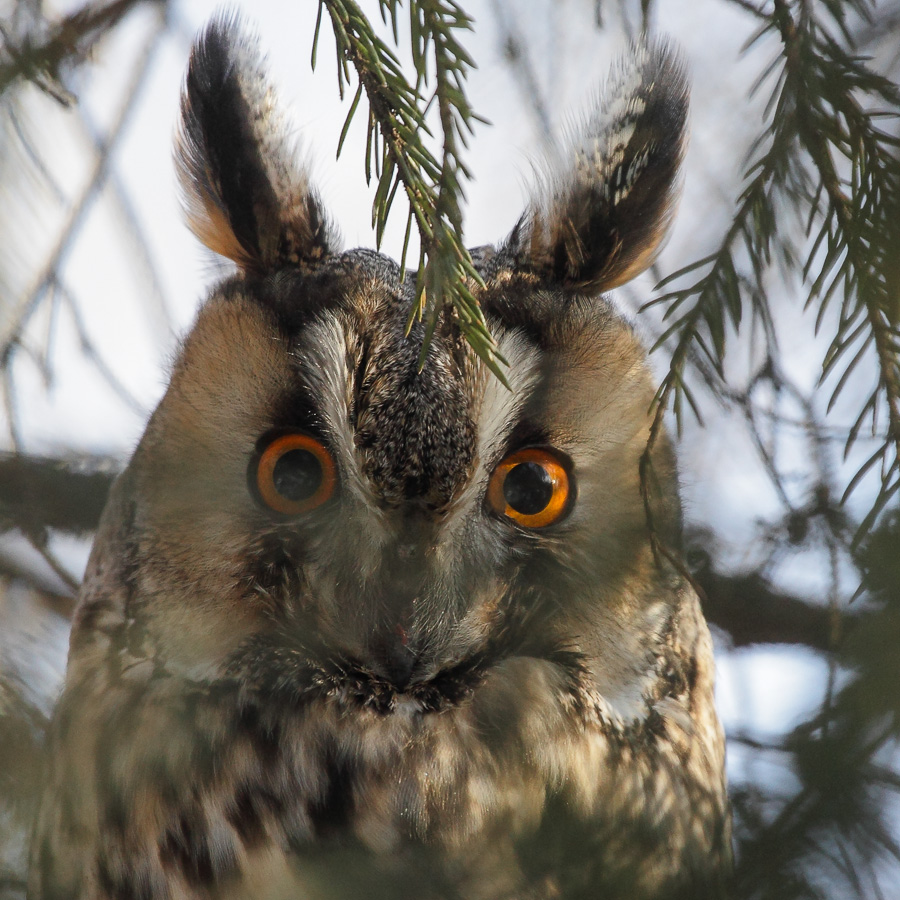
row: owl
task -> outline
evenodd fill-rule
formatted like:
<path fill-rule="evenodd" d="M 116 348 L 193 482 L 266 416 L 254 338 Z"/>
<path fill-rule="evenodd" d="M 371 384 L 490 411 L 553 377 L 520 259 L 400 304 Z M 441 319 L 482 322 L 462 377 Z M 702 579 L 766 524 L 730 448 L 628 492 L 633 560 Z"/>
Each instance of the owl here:
<path fill-rule="evenodd" d="M 640 459 L 648 443 L 654 385 L 639 338 L 604 294 L 650 265 L 671 221 L 686 130 L 687 85 L 677 54 L 664 43 L 643 43 L 613 70 L 605 95 L 552 161 L 507 239 L 471 252 L 483 282 L 471 284 L 507 366 L 505 386 L 468 346 L 451 311 L 442 312 L 422 362 L 423 323 L 410 319 L 416 280 L 385 255 L 366 249 L 342 250 L 321 199 L 310 184 L 278 107 L 255 39 L 231 17 L 209 23 L 192 50 L 175 153 L 190 227 L 207 247 L 234 263 L 234 273 L 213 288 L 173 365 L 170 383 L 103 515 L 74 617 L 65 687 L 50 728 L 50 766 L 31 848 L 31 900 L 275 900 L 279 898 L 517 898 L 712 898 L 726 890 L 730 850 L 722 736 L 714 708 L 712 646 L 697 596 L 676 561 L 680 514 L 672 446 L 662 437 L 653 444 L 651 522 L 667 553 L 655 552 L 641 490 Z"/>

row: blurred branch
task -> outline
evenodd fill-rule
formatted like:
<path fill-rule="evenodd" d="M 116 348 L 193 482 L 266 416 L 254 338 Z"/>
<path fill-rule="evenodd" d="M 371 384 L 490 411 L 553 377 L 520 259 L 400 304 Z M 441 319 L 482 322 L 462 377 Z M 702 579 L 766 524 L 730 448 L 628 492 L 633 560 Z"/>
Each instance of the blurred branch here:
<path fill-rule="evenodd" d="M 889 4 L 883 7 L 873 9 L 870 16 L 862 20 L 857 27 L 854 37 L 857 44 L 862 47 L 875 43 L 887 40 L 897 41 L 897 33 L 900 29 L 900 10 L 895 5 Z"/>
<path fill-rule="evenodd" d="M 760 644 L 783 644 L 803 646 L 813 650 L 827 652 L 834 649 L 832 612 L 829 606 L 816 606 L 778 589 L 759 572 L 723 575 L 711 566 L 705 566 L 694 573 L 695 579 L 704 590 L 703 610 L 710 623 L 726 632 L 733 647 L 744 647 Z M 842 616 L 842 630 L 844 634 L 853 630 L 866 614 L 845 612 Z"/>
<path fill-rule="evenodd" d="M 58 293 L 60 297 L 68 306 L 83 355 L 87 360 L 91 361 L 98 372 L 114 394 L 130 409 L 142 419 L 147 418 L 149 412 L 129 391 L 113 368 L 105 361 L 97 347 L 84 320 L 78 301 L 64 285 L 55 282 L 49 286 Z"/>
<path fill-rule="evenodd" d="M 162 23 L 145 44 L 141 55 L 135 62 L 130 81 L 125 91 L 123 103 L 104 141 L 96 137 L 97 154 L 83 189 L 69 211 L 67 219 L 60 231 L 58 240 L 29 289 L 13 302 L 6 313 L 0 335 L 0 366 L 7 367 L 24 327 L 51 285 L 57 280 L 63 261 L 78 230 L 107 175 L 112 151 L 123 132 L 128 120 L 136 105 L 140 87 L 150 72 L 150 63 L 163 29 Z"/>
<path fill-rule="evenodd" d="M 0 95 L 19 79 L 29 79 L 63 101 L 65 95 L 58 94 L 49 86 L 60 84 L 60 69 L 65 63 L 80 63 L 97 41 L 134 7 L 144 3 L 166 4 L 166 0 L 115 0 L 105 4 L 89 4 L 62 19 L 58 24 L 49 28 L 48 37 L 36 44 L 31 35 L 25 35 L 16 43 L 0 28 L 4 41 L 0 63 Z"/>
<path fill-rule="evenodd" d="M 526 108 L 534 115 L 540 138 L 545 145 L 550 146 L 553 141 L 553 129 L 549 107 L 541 84 L 537 74 L 528 44 L 521 35 L 517 13 L 510 10 L 505 0 L 490 0 L 495 23 L 498 29 L 504 59 L 516 75 L 515 82 L 525 100 Z"/>
<path fill-rule="evenodd" d="M 6 591 L 10 583 L 20 582 L 32 591 L 32 600 L 37 606 L 50 611 L 66 619 L 71 619 L 75 609 L 77 589 L 73 590 L 68 588 L 61 590 L 57 582 L 31 567 L 22 564 L 13 556 L 0 553 L 0 590 Z"/>
<path fill-rule="evenodd" d="M 16 529 L 24 536 L 67 591 L 74 595 L 78 590 L 78 581 L 57 557 L 49 543 L 50 529 L 78 535 L 87 535 L 96 529 L 117 467 L 112 461 L 90 457 L 66 460 L 50 459 L 17 454 L 0 453 L 0 533 Z M 19 579 L 45 593 L 48 587 L 41 576 L 11 559 L 0 558 L 0 573 Z M 66 615 L 71 613 L 71 603 L 54 604 L 58 611 Z"/>
<path fill-rule="evenodd" d="M 95 531 L 118 465 L 109 459 L 94 457 L 64 460 L 5 453 L 0 453 L 0 530 L 16 528 L 25 533 L 36 533 L 50 528 L 77 534 L 86 534 Z"/>
<path fill-rule="evenodd" d="M 165 290 L 160 277 L 159 267 L 152 254 L 146 225 L 120 172 L 114 167 L 107 170 L 105 188 L 110 192 L 128 239 L 126 247 L 134 269 L 142 274 L 147 286 L 146 303 L 153 327 L 158 334 L 161 343 L 171 337 L 173 326 Z M 101 129 L 93 120 L 88 110 L 82 107 L 81 118 L 97 155 L 109 152 L 108 143 Z"/>

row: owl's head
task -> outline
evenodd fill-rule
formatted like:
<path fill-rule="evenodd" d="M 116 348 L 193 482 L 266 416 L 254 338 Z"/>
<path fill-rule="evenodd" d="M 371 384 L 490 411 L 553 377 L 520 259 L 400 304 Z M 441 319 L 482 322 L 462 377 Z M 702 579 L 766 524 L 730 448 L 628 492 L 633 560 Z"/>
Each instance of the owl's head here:
<path fill-rule="evenodd" d="M 196 679 L 216 679 L 243 672 L 286 688 L 318 685 L 364 703 L 391 706 L 400 698 L 434 708 L 451 702 L 510 658 L 535 656 L 588 671 L 609 703 L 627 712 L 670 611 L 673 578 L 653 557 L 639 483 L 639 459 L 646 445 L 654 387 L 639 340 L 602 294 L 649 266 L 669 226 L 684 138 L 688 90 L 679 60 L 663 45 L 644 45 L 614 71 L 605 96 L 573 135 L 506 240 L 472 252 L 485 286 L 471 284 L 508 366 L 508 388 L 489 372 L 464 341 L 451 312 L 443 313 L 421 366 L 422 325 L 407 328 L 415 285 L 391 259 L 369 250 L 342 251 L 278 113 L 254 42 L 223 18 L 207 27 L 193 51 L 184 94 L 177 158 L 191 229 L 209 248 L 234 262 L 237 272 L 212 290 L 174 365 L 171 383 L 114 495 L 89 573 L 73 646 L 86 645 L 105 616 L 135 629 L 134 651 Z M 656 519 L 675 536 L 678 516 L 673 467 L 663 440 L 654 463 L 660 505 Z"/>

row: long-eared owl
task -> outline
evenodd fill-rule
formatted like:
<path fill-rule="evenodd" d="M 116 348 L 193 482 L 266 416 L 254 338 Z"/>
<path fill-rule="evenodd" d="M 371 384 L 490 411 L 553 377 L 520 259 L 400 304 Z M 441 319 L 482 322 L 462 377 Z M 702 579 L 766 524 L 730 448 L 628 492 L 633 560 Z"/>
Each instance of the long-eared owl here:
<path fill-rule="evenodd" d="M 671 221 L 686 130 L 687 85 L 679 57 L 663 43 L 641 43 L 614 69 L 603 98 L 559 151 L 507 239 L 471 252 L 483 282 L 470 284 L 507 366 L 505 386 L 469 348 L 451 311 L 442 312 L 422 361 L 423 323 L 410 320 L 416 278 L 373 250 L 342 250 L 277 108 L 256 43 L 232 18 L 218 17 L 198 38 L 187 74 L 176 154 L 190 225 L 203 244 L 235 263 L 235 273 L 214 287 L 174 362 L 170 383 L 104 513 L 74 619 L 66 683 L 51 730 L 51 766 L 33 840 L 30 894 L 34 900 L 198 900 L 202 898 L 718 898 L 726 885 L 730 851 L 721 730 L 714 711 L 712 646 L 696 595 L 675 559 L 680 516 L 672 449 L 663 436 L 652 445 L 652 525 L 667 553 L 656 552 L 641 491 L 640 458 L 648 444 L 654 386 L 639 339 L 602 293 L 641 273 L 654 258 Z"/>

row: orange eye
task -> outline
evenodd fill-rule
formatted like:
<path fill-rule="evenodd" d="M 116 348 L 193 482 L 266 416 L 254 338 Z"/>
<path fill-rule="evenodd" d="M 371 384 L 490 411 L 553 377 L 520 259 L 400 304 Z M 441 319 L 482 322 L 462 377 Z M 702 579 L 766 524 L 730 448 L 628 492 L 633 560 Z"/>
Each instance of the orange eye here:
<path fill-rule="evenodd" d="M 492 474 L 487 493 L 488 503 L 494 511 L 502 514 L 527 527 L 538 528 L 553 524 L 558 521 L 569 511 L 572 487 L 568 473 L 559 459 L 553 452 L 539 448 L 525 448 L 510 455 L 499 464 Z"/>
<path fill-rule="evenodd" d="M 331 455 L 321 442 L 305 434 L 293 433 L 280 436 L 271 441 L 263 450 L 256 465 L 255 483 L 260 497 L 264 503 L 274 511 L 287 515 L 297 515 L 312 510 L 327 501 L 333 494 L 336 482 L 335 464 Z"/>

